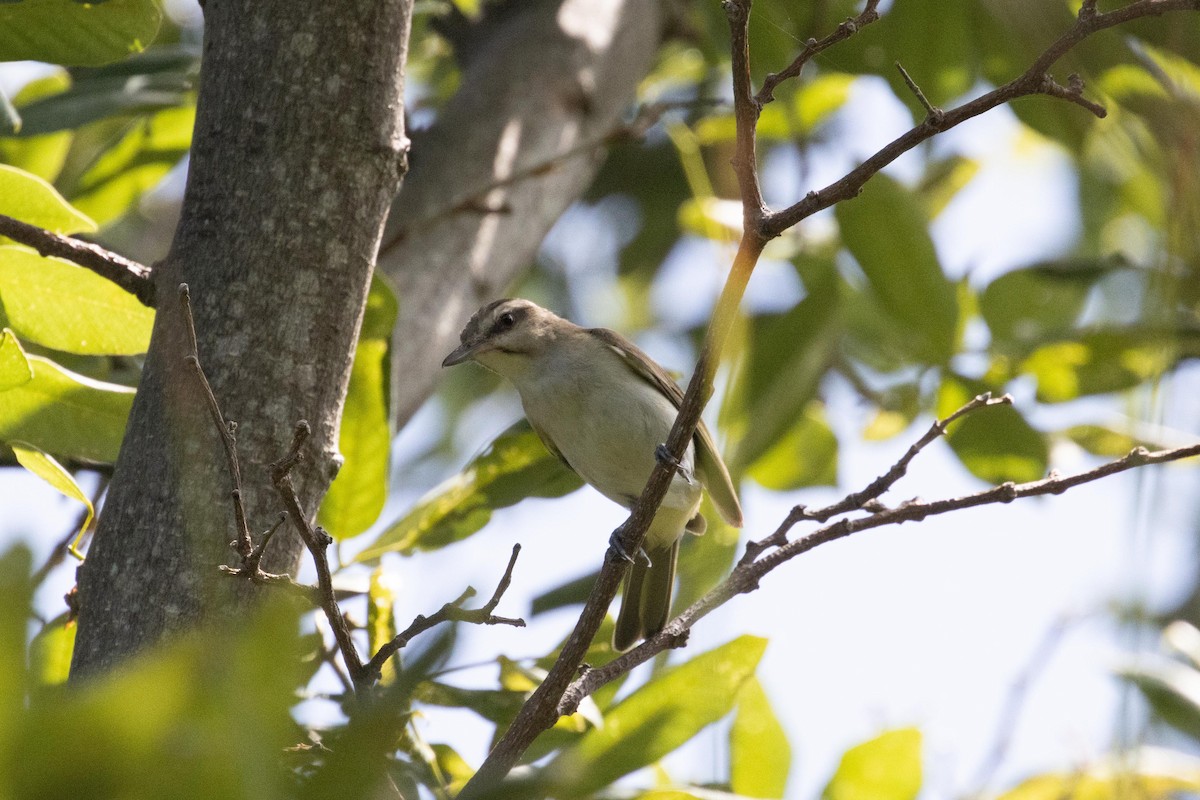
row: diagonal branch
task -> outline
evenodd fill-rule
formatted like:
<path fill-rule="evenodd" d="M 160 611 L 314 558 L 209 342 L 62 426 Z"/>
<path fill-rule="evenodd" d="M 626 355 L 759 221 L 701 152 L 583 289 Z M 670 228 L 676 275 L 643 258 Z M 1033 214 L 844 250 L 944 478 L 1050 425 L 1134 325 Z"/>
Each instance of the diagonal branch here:
<path fill-rule="evenodd" d="M 585 672 L 564 693 L 556 710 L 561 714 L 573 714 L 581 701 L 597 689 L 660 653 L 677 646 L 680 638 L 685 637 L 696 622 L 735 596 L 756 590 L 762 577 L 794 558 L 819 546 L 864 530 L 922 520 L 928 517 L 986 505 L 1005 504 L 1021 498 L 1060 494 L 1072 488 L 1136 468 L 1200 456 L 1200 443 L 1189 446 L 1153 452 L 1137 447 L 1124 457 L 1067 477 L 1052 471 L 1045 479 L 1019 484 L 1007 483 L 967 495 L 928 502 L 913 500 L 892 508 L 881 508 L 867 516 L 844 518 L 791 541 L 786 541 L 786 535 L 799 520 L 790 514 L 783 524 L 784 543 L 766 556 L 752 561 L 742 560 L 724 581 L 666 625 L 662 631 L 613 662 Z M 971 405 L 978 409 L 984 405 L 977 397 Z"/>
<path fill-rule="evenodd" d="M 1021 76 L 975 99 L 937 115 L 932 115 L 882 148 L 840 179 L 822 189 L 810 192 L 806 197 L 784 210 L 768 214 L 762 223 L 762 233 L 769 238 L 777 237 L 784 231 L 819 211 L 856 196 L 871 177 L 901 155 L 936 135 L 1017 98 L 1039 94 L 1067 99 L 1102 117 L 1104 108 L 1082 97 L 1082 80 L 1072 79 L 1065 88 L 1048 77 L 1048 70 L 1065 54 L 1092 34 L 1139 18 L 1180 11 L 1200 11 L 1200 0 L 1137 0 L 1129 5 L 1106 13 L 1095 13 L 1094 4 L 1082 6 L 1074 25 L 1047 48 Z"/>
<path fill-rule="evenodd" d="M 454 601 L 443 605 L 441 609 L 428 617 L 421 615 L 417 616 L 407 628 L 381 647 L 364 667 L 364 672 L 374 680 L 378 678 L 386 661 L 418 635 L 444 622 L 450 621 L 489 625 L 509 625 L 515 627 L 525 627 L 524 619 L 496 616 L 492 613 L 511 583 L 512 574 L 520 549 L 520 544 L 515 544 L 505 571 L 490 600 L 483 606 L 477 609 L 465 609 L 461 606 L 476 593 L 470 586 Z"/>
<path fill-rule="evenodd" d="M 781 83 L 800 74 L 805 64 L 818 54 L 831 47 L 849 38 L 863 28 L 879 19 L 878 7 L 880 0 L 869 0 L 861 13 L 840 23 L 835 31 L 820 40 L 813 38 L 808 39 L 803 50 L 786 68 L 777 73 L 769 73 L 765 78 L 762 86 L 754 99 L 760 107 L 774 100 L 774 91 Z"/>
<path fill-rule="evenodd" d="M 155 285 L 152 279 L 150 268 L 89 242 L 51 232 L 0 213 L 0 235 L 36 250 L 40 255 L 62 258 L 90 270 L 114 283 L 135 296 L 144 306 L 155 308 Z"/>

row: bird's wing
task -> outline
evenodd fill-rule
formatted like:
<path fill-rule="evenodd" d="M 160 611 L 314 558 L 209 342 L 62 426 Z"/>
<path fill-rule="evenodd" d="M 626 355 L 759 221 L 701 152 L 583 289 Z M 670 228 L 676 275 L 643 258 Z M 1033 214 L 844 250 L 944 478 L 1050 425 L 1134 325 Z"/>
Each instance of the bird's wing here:
<path fill-rule="evenodd" d="M 576 472 L 572 466 L 563 455 L 548 434 L 543 431 L 530 420 L 529 423 L 548 451 L 570 470 Z"/>
<path fill-rule="evenodd" d="M 732 526 L 742 527 L 742 512 L 735 488 L 708 429 L 704 422 L 700 420 L 694 439 L 696 447 L 696 471 L 722 517 Z M 614 331 L 603 328 L 591 328 L 586 331 L 613 349 L 633 372 L 663 392 L 678 409 L 682 405 L 684 393 L 667 372 L 629 340 Z"/>

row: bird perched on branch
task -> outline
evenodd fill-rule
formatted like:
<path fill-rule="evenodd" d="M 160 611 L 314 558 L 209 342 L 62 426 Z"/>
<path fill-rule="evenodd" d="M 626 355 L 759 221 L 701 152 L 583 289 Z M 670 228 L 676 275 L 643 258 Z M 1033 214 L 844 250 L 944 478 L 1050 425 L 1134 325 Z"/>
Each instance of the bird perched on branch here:
<path fill-rule="evenodd" d="M 481 307 L 461 331 L 461 345 L 444 359 L 443 368 L 472 360 L 511 381 L 518 390 L 527 418 L 547 448 L 603 495 L 629 509 L 642 493 L 658 458 L 671 458 L 662 445 L 667 439 L 684 394 L 665 371 L 633 343 L 609 329 L 580 327 L 525 299 L 502 299 Z M 669 617 L 678 547 L 683 532 L 703 533 L 707 523 L 699 511 L 703 488 L 707 489 L 719 513 L 729 524 L 741 527 L 742 513 L 735 489 L 706 426 L 701 422 L 677 469 L 668 490 L 624 581 L 624 597 L 613 637 L 614 647 L 621 651 L 661 630 Z"/>

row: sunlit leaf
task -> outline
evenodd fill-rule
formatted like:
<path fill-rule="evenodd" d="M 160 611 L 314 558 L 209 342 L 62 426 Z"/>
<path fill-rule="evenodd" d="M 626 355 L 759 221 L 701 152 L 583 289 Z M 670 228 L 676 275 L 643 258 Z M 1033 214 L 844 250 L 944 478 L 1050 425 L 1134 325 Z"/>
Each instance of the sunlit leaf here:
<path fill-rule="evenodd" d="M 96 231 L 97 227 L 94 221 L 70 205 L 51 185 L 41 178 L 13 167 L 0 164 L 0 213 L 59 234 Z M 0 4 L 0 9 L 7 7 Z"/>
<path fill-rule="evenodd" d="M 767 642 L 757 637 L 744 636 L 663 672 L 612 708 L 605 716 L 604 727 L 590 730 L 547 765 L 547 773 L 556 786 L 553 796 L 568 798 L 587 796 L 624 775 L 653 763 L 691 739 L 704 728 L 726 715 L 734 706 L 740 688 L 752 676 Z"/>
<path fill-rule="evenodd" d="M 76 622 L 69 619 L 69 613 L 64 613 L 44 625 L 30 643 L 30 671 L 33 682 L 38 686 L 55 686 L 65 683 L 69 676 L 70 668 L 77 628 Z"/>
<path fill-rule="evenodd" d="M 12 137 L 0 139 L 0 161 L 9 165 L 33 174 L 52 183 L 61 171 L 74 136 L 69 130 L 56 133 L 32 136 Z M 12 100 L 19 110 L 40 99 L 62 92 L 70 86 L 70 76 L 64 70 L 27 83 Z"/>
<path fill-rule="evenodd" d="M 796 421 L 794 425 L 783 434 L 772 447 L 750 466 L 747 475 L 766 488 L 778 491 L 788 491 L 808 486 L 833 486 L 837 485 L 838 442 L 825 417 L 823 409 L 819 404 L 811 404 Z"/>
<path fill-rule="evenodd" d="M 436 764 L 452 795 L 456 795 L 476 771 L 450 745 L 440 744 L 433 744 L 433 749 L 436 756 Z"/>
<path fill-rule="evenodd" d="M 996 800 L 1121 800 L 1134 797 L 1140 800 L 1176 800 L 1194 795 L 1200 788 L 1200 774 L 1193 769 L 1191 774 L 1157 774 L 1144 766 L 1140 757 L 1128 754 L 1128 765 L 1108 766 L 1085 771 L 1041 775 L 1025 780 L 1015 788 L 997 796 Z"/>
<path fill-rule="evenodd" d="M 1069 427 L 1062 431 L 1065 436 L 1091 454 L 1107 458 L 1115 458 L 1124 456 L 1137 446 L 1142 446 L 1151 450 L 1162 449 L 1162 445 L 1145 439 L 1141 439 L 1106 426 L 1090 424 L 1082 424 Z"/>
<path fill-rule="evenodd" d="M 839 204 L 835 210 L 844 243 L 863 270 L 883 307 L 920 339 L 921 351 L 930 361 L 941 362 L 948 358 L 955 350 L 959 312 L 954 288 L 943 273 L 928 231 L 928 221 L 920 202 L 897 182 L 885 175 L 875 175 L 858 198 Z"/>
<path fill-rule="evenodd" d="M 183 106 L 164 110 L 136 121 L 126 135 L 99 158 L 79 179 L 70 194 L 72 203 L 103 225 L 121 216 L 131 209 L 145 193 L 157 185 L 167 173 L 181 161 L 190 148 L 195 116 L 194 106 Z"/>
<path fill-rule="evenodd" d="M 546 450 L 526 421 L 522 420 L 511 426 L 459 474 L 437 487 L 423 498 L 402 518 L 385 529 L 375 541 L 356 556 L 355 561 L 370 562 L 386 552 L 408 553 L 439 548 L 462 539 L 479 530 L 489 521 L 493 510 L 511 505 L 526 497 L 558 497 L 578 489 L 583 482 Z"/>
<path fill-rule="evenodd" d="M 726 461 L 733 475 L 739 475 L 766 452 L 777 446 L 784 434 L 794 426 L 816 394 L 819 383 L 833 359 L 842 334 L 837 278 L 830 263 L 805 268 L 804 276 L 807 295 L 795 308 L 782 314 L 759 315 L 750 320 L 746 352 L 735 369 L 733 384 L 721 409 L 720 426 L 734 446 Z"/>
<path fill-rule="evenodd" d="M 979 171 L 981 165 L 978 161 L 961 156 L 955 156 L 932 163 L 929 167 L 920 187 L 920 195 L 924 200 L 927 213 L 930 219 L 936 218 L 959 192 L 969 184 Z"/>
<path fill-rule="evenodd" d="M 296 612 L 273 606 L 262 610 L 240 617 L 235 628 L 200 631 L 173 641 L 67 692 L 49 693 L 30 708 L 13 731 L 23 745 L 0 754 L 0 774 L 14 797 L 168 797 L 186 800 L 221 797 L 278 800 L 295 795 L 278 763 L 285 746 L 295 743 L 296 730 L 289 714 L 301 672 Z M 71 756 L 64 759 L 61 732 L 70 729 Z"/>
<path fill-rule="evenodd" d="M 32 559 L 29 550 L 21 543 L 0 554 L 0 754 L 20 749 L 10 744 L 21 740 L 15 729 L 19 718 L 24 711 L 27 625 L 33 589 L 31 581 Z M 0 777 L 0 786 L 5 785 Z"/>
<path fill-rule="evenodd" d="M 0 406 L 0 441 L 24 441 L 59 457 L 69 457 L 104 463 L 114 463 L 118 452 L 135 391 L 127 387 L 93 380 L 66 370 L 46 358 L 30 355 L 28 361 L 33 370 L 33 378 L 25 384 L 5 391 Z"/>
<path fill-rule="evenodd" d="M 1163 337 L 1145 331 L 1093 330 L 1074 339 L 1051 343 L 1038 348 L 1023 362 L 1022 369 L 1037 379 L 1037 399 L 1050 403 L 1069 401 L 1082 396 L 1125 390 L 1161 374 L 1172 364 L 1174 355 L 1172 343 Z"/>
<path fill-rule="evenodd" d="M 367 622 L 369 657 L 373 657 L 382 647 L 396 637 L 397 631 L 394 609 L 396 597 L 381 568 L 377 567 L 371 574 L 368 593 Z M 380 681 L 386 686 L 394 681 L 399 660 L 399 655 L 387 660 L 382 666 Z"/>
<path fill-rule="evenodd" d="M 345 461 L 321 504 L 319 521 L 336 539 L 348 538 L 364 532 L 377 520 L 384 507 L 388 491 L 391 437 L 390 404 L 390 338 L 398 308 L 395 296 L 381 277 L 376 276 L 371 288 L 355 355 L 339 433 L 339 450 Z"/>
<path fill-rule="evenodd" d="M 147 351 L 155 311 L 144 306 L 135 296 L 91 271 L 66 261 L 41 256 L 32 250 L 16 246 L 0 246 L 0 300 L 7 323 L 22 338 L 54 349 L 77 354 L 113 355 L 141 354 Z"/>
<path fill-rule="evenodd" d="M 87 530 L 94 517 L 94 508 L 91 500 L 68 471 L 51 456 L 43 451 L 24 442 L 13 441 L 8 443 L 20 465 L 42 479 L 60 493 L 67 497 L 83 503 L 86 509 L 85 519 L 72 545 L 72 552 L 78 555 L 77 549 L 79 540 Z"/>
<path fill-rule="evenodd" d="M 0 392 L 19 386 L 31 380 L 33 376 L 33 370 L 19 341 L 10 329 L 4 328 L 0 335 Z"/>
<path fill-rule="evenodd" d="M 1012 405 L 998 405 L 978 410 L 952 423 L 946 436 L 947 442 L 966 468 L 976 477 L 995 484 L 1007 481 L 1024 482 L 1045 477 L 1049 457 L 1046 437 L 1031 426 Z M 939 390 L 937 401 L 937 413 L 940 418 L 946 417 L 987 389 L 983 384 L 947 374 Z"/>
<path fill-rule="evenodd" d="M 744 683 L 738 695 L 736 715 L 730 730 L 730 760 L 731 788 L 736 794 L 756 798 L 784 798 L 787 784 L 792 754 L 785 732 L 770 701 L 758 680 L 752 677 Z"/>
<path fill-rule="evenodd" d="M 835 773 L 822 794 L 823 800 L 914 800 L 920 791 L 923 779 L 921 757 L 922 741 L 921 732 L 913 727 L 888 731 L 876 738 L 856 746 L 845 752 Z"/>
<path fill-rule="evenodd" d="M 155 0 L 105 0 L 93 3 L 83 3 L 72 0 L 24 0 L 20 2 L 0 3 L 0 61 L 32 60 L 74 66 L 97 65 L 115 61 L 142 50 L 152 42 L 161 24 L 162 13 Z"/>

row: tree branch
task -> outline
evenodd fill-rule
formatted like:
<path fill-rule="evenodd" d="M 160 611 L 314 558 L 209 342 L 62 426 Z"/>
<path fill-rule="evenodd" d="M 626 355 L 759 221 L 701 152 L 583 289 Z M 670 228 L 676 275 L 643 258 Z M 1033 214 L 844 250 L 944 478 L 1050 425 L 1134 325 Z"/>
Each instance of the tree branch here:
<path fill-rule="evenodd" d="M 557 709 L 559 714 L 574 713 L 582 699 L 607 683 L 666 650 L 675 647 L 697 621 L 737 595 L 757 590 L 762 577 L 793 558 L 819 546 L 864 530 L 922 520 L 928 517 L 985 505 L 1005 504 L 1021 498 L 1062 493 L 1074 487 L 1135 468 L 1200 456 L 1200 444 L 1153 452 L 1138 447 L 1122 458 L 1074 475 L 1062 476 L 1053 471 L 1042 480 L 1019 484 L 1010 482 L 971 494 L 929 502 L 912 500 L 891 508 L 880 506 L 867 516 L 845 518 L 789 542 L 785 535 L 805 516 L 794 509 L 778 530 L 766 540 L 783 540 L 774 551 L 756 560 L 741 559 L 728 578 L 666 625 L 663 630 L 617 660 L 584 673 L 564 692 Z M 981 396 L 934 427 L 941 427 L 962 414 L 994 403 Z M 909 452 L 923 448 L 918 442 Z M 853 505 L 844 502 L 835 505 Z"/>
<path fill-rule="evenodd" d="M 812 38 L 808 39 L 802 52 L 783 70 L 777 73 L 769 73 L 765 78 L 762 86 L 754 99 L 760 107 L 774 100 L 774 90 L 785 80 L 798 76 L 806 63 L 822 51 L 849 38 L 863 28 L 879 19 L 877 8 L 880 0 L 868 0 L 864 9 L 858 16 L 846 20 L 840 24 L 834 32 L 819 40 Z"/>
<path fill-rule="evenodd" d="M 762 223 L 762 233 L 772 239 L 812 214 L 858 195 L 869 178 L 903 154 L 932 137 L 996 107 L 1021 97 L 1042 94 L 1066 99 L 1102 116 L 1103 108 L 1081 97 L 1082 80 L 1075 86 L 1062 87 L 1047 77 L 1048 70 L 1065 54 L 1093 33 L 1140 18 L 1178 11 L 1200 11 L 1200 0 L 1137 0 L 1129 5 L 1106 13 L 1096 13 L 1093 5 L 1085 4 L 1072 27 L 1047 48 L 1021 76 L 969 102 L 944 112 L 939 118 L 929 117 L 881 149 L 839 180 L 819 190 L 810 192 L 806 197 L 784 210 L 767 214 Z"/>
<path fill-rule="evenodd" d="M 763 204 L 756 168 L 755 131 L 760 105 L 751 92 L 748 32 L 751 0 L 726 0 L 723 4 L 730 24 L 734 98 L 737 135 L 733 165 L 738 179 L 744 218 L 742 237 L 729 275 L 714 310 L 698 362 L 665 447 L 678 462 L 693 436 L 704 406 L 712 392 L 716 366 L 750 276 L 766 242 L 813 213 L 856 195 L 870 177 L 903 153 L 940 132 L 1019 96 L 1054 93 L 1043 78 L 1051 65 L 1091 33 L 1137 18 L 1178 10 L 1200 9 L 1200 0 L 1140 0 L 1114 12 L 1096 15 L 1093 5 L 1085 3 L 1074 26 L 1047 49 L 1020 78 L 942 115 L 930 114 L 926 120 L 876 153 L 841 179 L 780 212 L 769 212 Z M 773 567 L 820 544 L 871 527 L 902 522 L 990 502 L 1008 502 L 1017 497 L 1060 492 L 1071 486 L 1135 466 L 1162 455 L 1133 452 L 1106 473 L 1063 479 L 1053 476 L 1035 484 L 1005 485 L 981 494 L 930 504 L 914 502 L 858 519 L 845 519 L 782 546 L 762 558 L 736 567 L 728 579 L 640 646 L 615 661 L 625 670 L 678 643 L 695 621 L 735 595 L 756 588 L 758 579 Z M 574 707 L 564 698 L 617 590 L 627 565 L 611 547 L 583 610 L 552 668 L 458 797 L 462 800 L 481 798 L 502 780 L 537 736 L 553 725 L 563 711 Z M 661 459 L 628 518 L 614 533 L 625 552 L 636 552 L 675 472 L 668 459 Z M 1168 452 L 1161 460 L 1174 460 L 1200 452 L 1200 447 Z M 785 542 L 787 532 L 805 516 L 793 513 L 777 535 Z M 610 673 L 604 668 L 588 671 L 580 681 L 596 680 Z"/>
<path fill-rule="evenodd" d="M 523 619 L 496 616 L 492 614 L 500 600 L 511 584 L 512 573 L 521 548 L 520 544 L 515 544 L 505 571 L 490 600 L 483 606 L 477 609 L 463 609 L 462 604 L 475 595 L 475 590 L 469 587 L 454 601 L 443 605 L 441 609 L 428 617 L 421 615 L 417 616 L 410 625 L 378 650 L 364 668 L 371 680 L 378 680 L 385 662 L 418 635 L 444 622 L 451 621 L 490 625 L 509 625 L 515 627 L 526 627 Z"/>
<path fill-rule="evenodd" d="M 48 231 L 0 213 L 0 235 L 36 250 L 40 255 L 62 258 L 92 271 L 134 295 L 144 306 L 155 308 L 155 285 L 152 279 L 150 268 L 112 252 L 98 245 Z"/>

